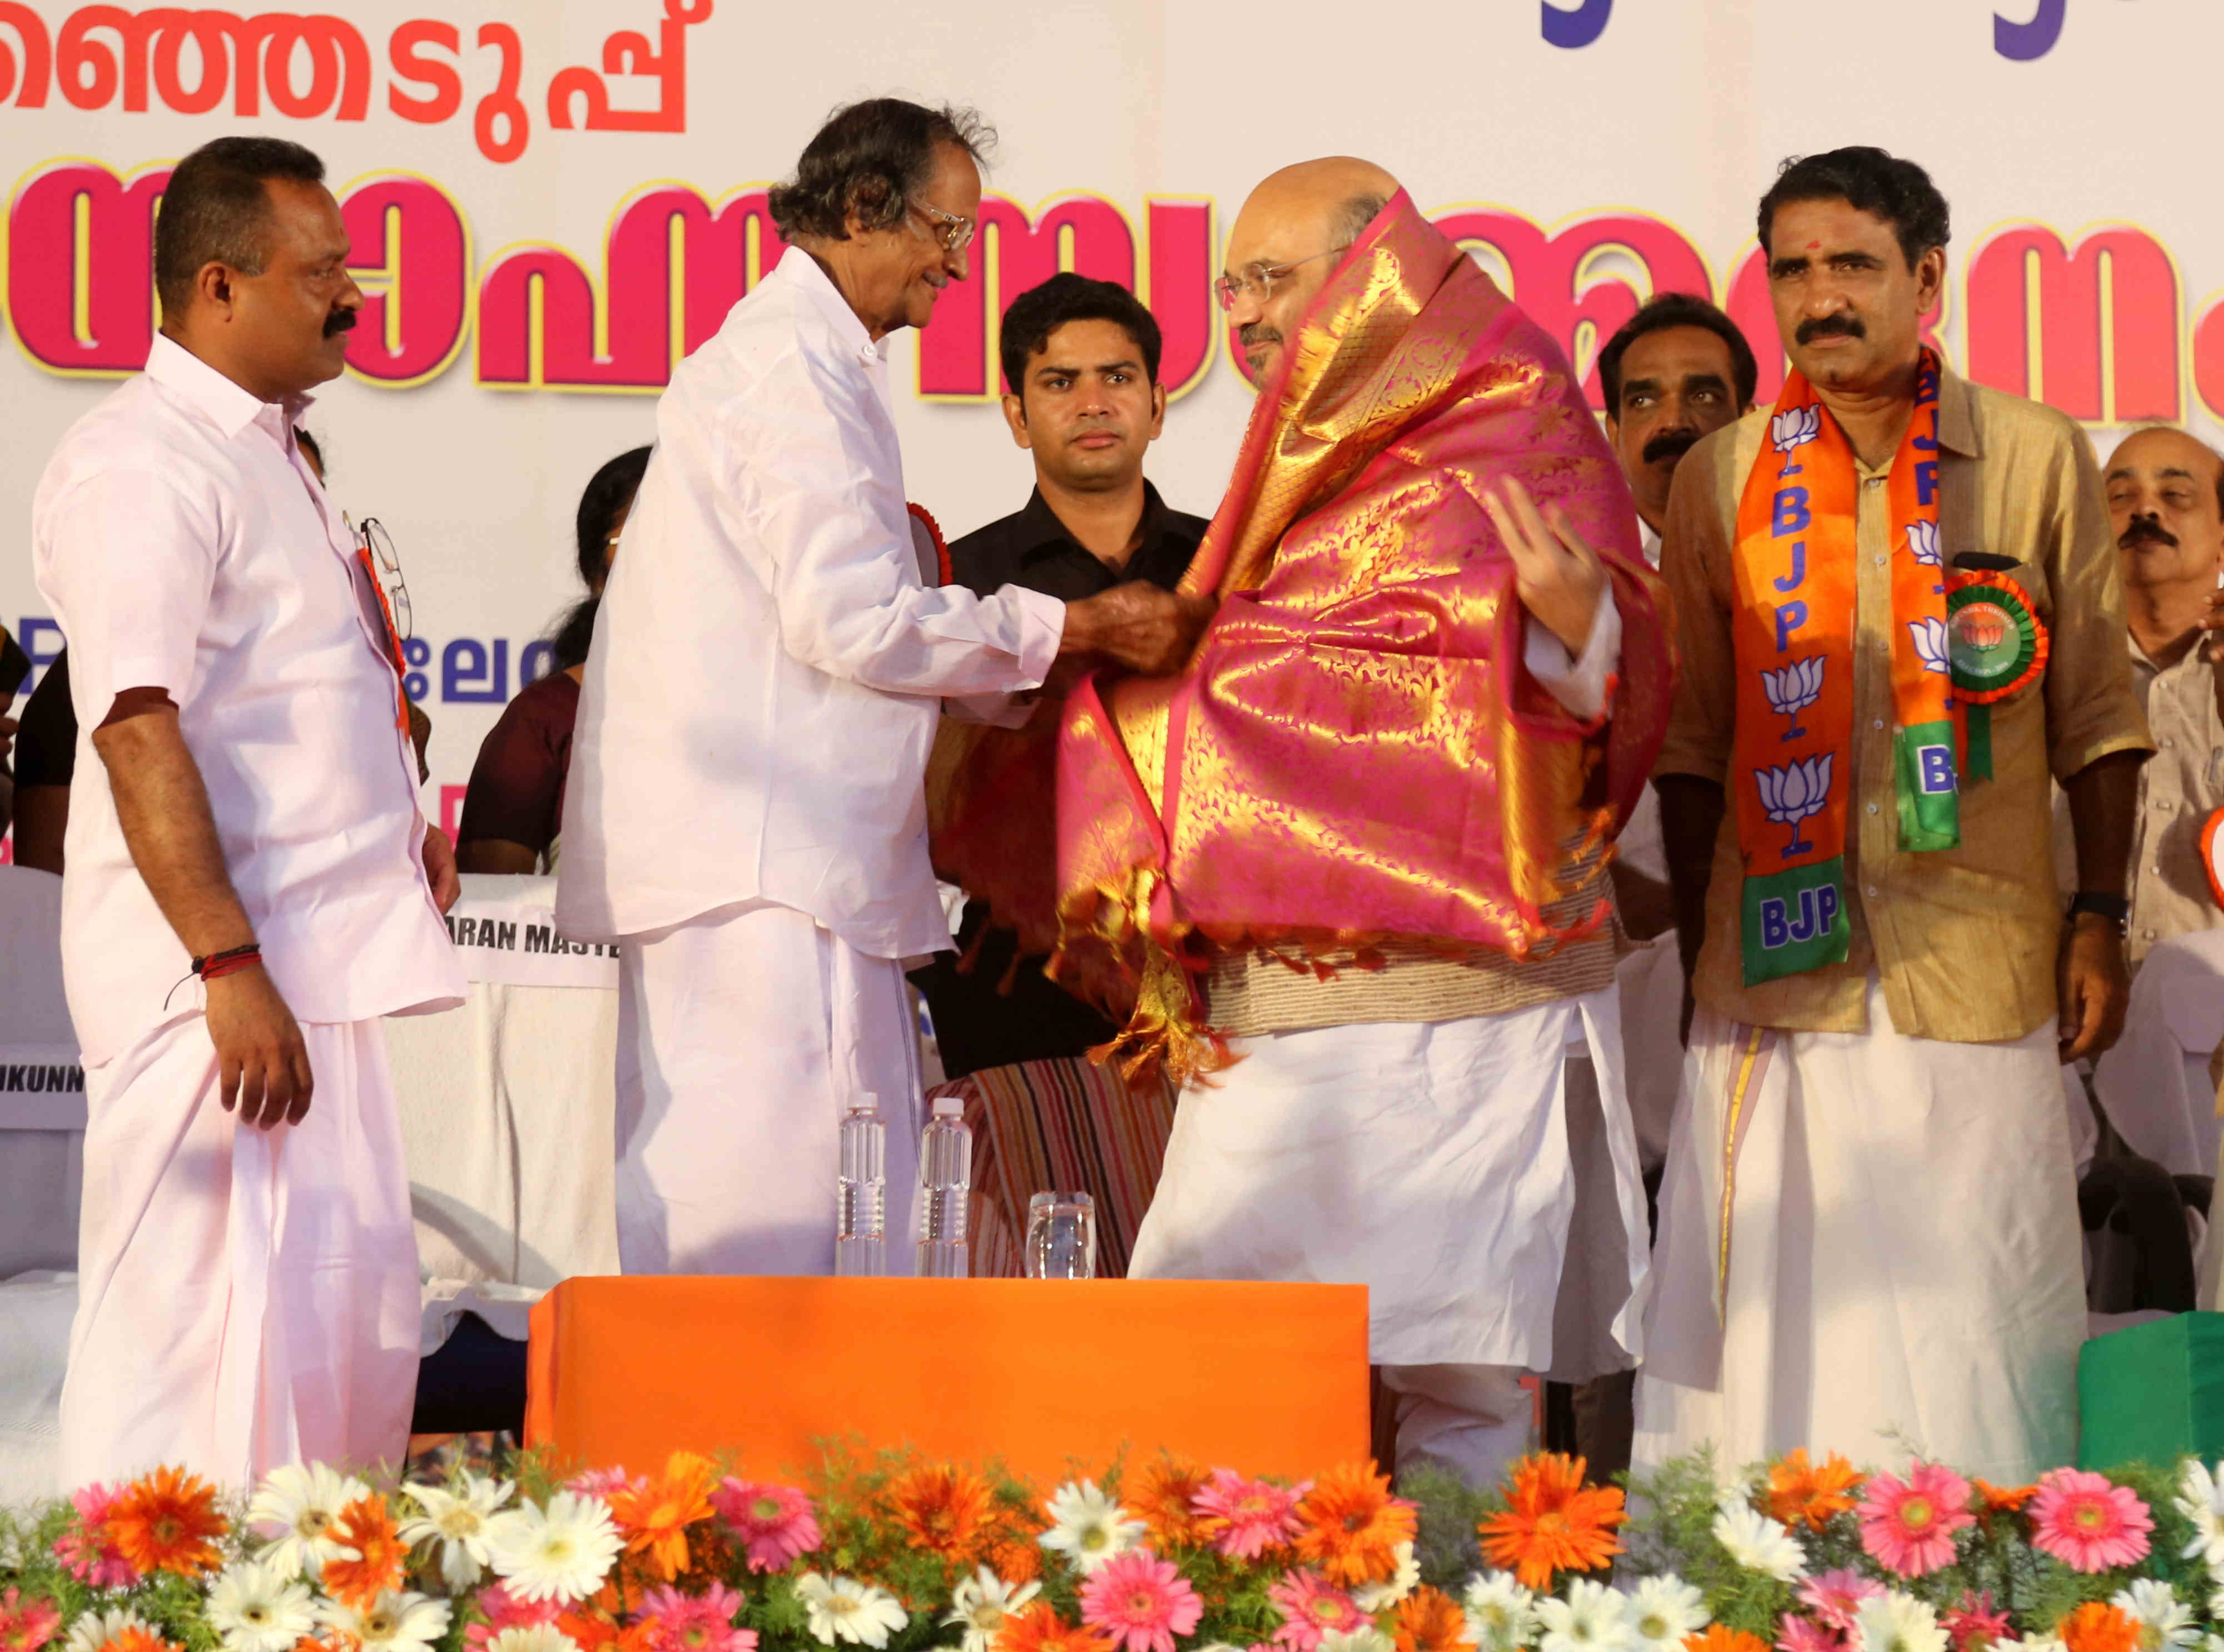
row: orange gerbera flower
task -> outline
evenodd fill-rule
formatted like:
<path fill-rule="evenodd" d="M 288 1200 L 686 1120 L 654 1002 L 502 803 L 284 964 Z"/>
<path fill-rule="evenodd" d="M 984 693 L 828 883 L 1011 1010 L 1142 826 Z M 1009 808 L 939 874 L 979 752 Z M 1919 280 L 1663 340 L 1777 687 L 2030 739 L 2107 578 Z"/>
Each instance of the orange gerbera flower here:
<path fill-rule="evenodd" d="M 1768 1510 L 1772 1516 L 1789 1528 L 1805 1523 L 1810 1529 L 1820 1532 L 1835 1516 L 1853 1510 L 1855 1498 L 1848 1493 L 1859 1486 L 1860 1476 L 1848 1460 L 1833 1452 L 1820 1466 L 1811 1465 L 1805 1448 L 1797 1448 L 1769 1469 Z"/>
<path fill-rule="evenodd" d="M 1036 1580 L 1041 1574 L 1041 1552 L 1038 1542 L 1029 1535 L 1006 1530 L 999 1533 L 982 1547 L 982 1560 L 1003 1580 L 1016 1585 Z"/>
<path fill-rule="evenodd" d="M 994 1510 L 994 1491 L 983 1479 L 945 1465 L 908 1471 L 891 1484 L 886 1494 L 895 1520 L 917 1548 L 953 1564 L 970 1561 L 984 1535 L 984 1526 Z"/>
<path fill-rule="evenodd" d="M 410 1547 L 401 1540 L 383 1498 L 373 1493 L 344 1506 L 331 1527 L 333 1539 L 345 1552 L 325 1562 L 321 1575 L 324 1589 L 338 1601 L 360 1610 L 369 1607 L 381 1593 L 398 1588 L 402 1581 Z"/>
<path fill-rule="evenodd" d="M 1164 1453 L 1138 1471 L 1130 1485 L 1123 1487 L 1123 1502 L 1130 1511 L 1145 1521 L 1152 1535 L 1161 1547 L 1192 1547 L 1205 1541 L 1193 1505 L 1196 1494 L 1209 1482 L 1210 1472 L 1199 1464 Z"/>
<path fill-rule="evenodd" d="M 1557 1570 L 1598 1570 L 1623 1548 L 1613 1529 L 1627 1518 L 1621 1490 L 1583 1485 L 1587 1460 L 1558 1453 L 1538 1453 L 1521 1460 L 1515 1466 L 1508 1489 L 1507 1510 L 1479 1523 L 1482 1552 L 1494 1567 L 1513 1570 L 1523 1586 L 1539 1591 L 1549 1588 Z"/>
<path fill-rule="evenodd" d="M 1747 1631 L 1730 1629 L 1718 1624 L 1711 1625 L 1703 1632 L 1687 1635 L 1683 1643 L 1686 1652 L 1771 1652 L 1767 1643 L 1759 1636 Z"/>
<path fill-rule="evenodd" d="M 181 1652 L 181 1649 L 151 1629 L 135 1625 L 126 1628 L 103 1644 L 98 1652 Z"/>
<path fill-rule="evenodd" d="M 1425 1586 L 1417 1590 L 1397 1607 L 1393 1634 L 1396 1652 L 1474 1652 L 1475 1643 L 1469 1634 L 1467 1617 L 1459 1603 L 1436 1588 Z"/>
<path fill-rule="evenodd" d="M 2057 1630 L 2067 1652 L 2135 1652 L 2140 1642 L 2140 1626 L 2138 1621 L 2118 1607 L 2101 1602 L 2088 1602 L 2077 1607 L 2062 1621 Z"/>
<path fill-rule="evenodd" d="M 720 1480 L 719 1470 L 708 1460 L 690 1451 L 671 1453 L 662 1476 L 642 1485 L 630 1486 L 611 1493 L 607 1499 L 612 1516 L 626 1533 L 628 1553 L 647 1552 L 658 1573 L 669 1582 L 688 1567 L 690 1558 L 686 1528 L 711 1517 L 714 1511 L 709 1494 Z"/>
<path fill-rule="evenodd" d="M 182 1470 L 166 1466 L 130 1484 L 111 1505 L 105 1522 L 107 1534 L 124 1557 L 142 1573 L 166 1571 L 187 1578 L 213 1570 L 221 1560 L 214 1541 L 224 1535 L 229 1525 L 217 1505 L 217 1492 L 207 1482 Z"/>
<path fill-rule="evenodd" d="M 1981 1519 L 1987 1521 L 1994 1514 L 2020 1512 L 2038 1491 L 2035 1484 L 2011 1488 L 1996 1486 L 1981 1478 L 1973 1478 L 1972 1484 L 1980 1499 L 1979 1513 Z"/>
<path fill-rule="evenodd" d="M 992 1644 L 995 1652 L 1111 1652 L 1113 1640 L 1101 1630 L 1086 1625 L 1066 1625 L 1047 1605 L 1038 1605 L 1020 1614 L 1007 1616 Z"/>
<path fill-rule="evenodd" d="M 1386 1579 L 1396 1571 L 1395 1546 L 1415 1537 L 1418 1522 L 1413 1506 L 1390 1496 L 1388 1478 L 1376 1474 L 1373 1462 L 1342 1466 L 1318 1478 L 1296 1509 L 1302 1527 L 1293 1545 L 1299 1558 L 1316 1566 L 1328 1579 L 1349 1586 Z"/>

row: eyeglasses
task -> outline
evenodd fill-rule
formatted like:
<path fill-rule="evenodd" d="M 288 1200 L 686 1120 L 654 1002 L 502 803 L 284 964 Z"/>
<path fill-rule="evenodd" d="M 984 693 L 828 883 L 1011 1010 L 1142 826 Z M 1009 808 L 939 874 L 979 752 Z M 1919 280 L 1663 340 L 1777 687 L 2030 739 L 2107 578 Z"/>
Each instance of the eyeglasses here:
<path fill-rule="evenodd" d="M 359 525 L 350 523 L 360 553 L 378 589 L 398 646 L 412 639 L 414 616 L 408 589 L 390 536 L 377 518 L 365 518 Z"/>
<path fill-rule="evenodd" d="M 1349 250 L 1349 243 L 1298 260 L 1276 265 L 1256 263 L 1246 268 L 1239 276 L 1223 275 L 1212 284 L 1223 311 L 1232 311 L 1239 297 L 1248 295 L 1262 303 L 1271 296 L 1273 283 L 1288 275 L 1297 268 L 1323 258 L 1336 256 Z"/>
<path fill-rule="evenodd" d="M 947 252 L 957 252 L 970 246 L 976 237 L 978 227 L 976 220 L 946 211 L 923 202 L 912 202 L 909 209 L 927 219 L 932 235 Z"/>

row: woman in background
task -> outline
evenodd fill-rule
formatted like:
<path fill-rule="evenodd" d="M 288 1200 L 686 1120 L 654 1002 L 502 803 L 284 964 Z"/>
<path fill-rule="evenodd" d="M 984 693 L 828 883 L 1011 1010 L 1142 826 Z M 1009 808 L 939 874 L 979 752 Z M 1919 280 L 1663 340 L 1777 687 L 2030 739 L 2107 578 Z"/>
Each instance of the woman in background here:
<path fill-rule="evenodd" d="M 464 873 L 527 874 L 555 871 L 563 798 L 581 680 L 602 591 L 651 451 L 644 445 L 604 463 L 586 486 L 576 514 L 578 568 L 589 594 L 567 613 L 551 640 L 552 669 L 514 697 L 483 745 L 468 785 L 457 846 L 458 867 Z"/>

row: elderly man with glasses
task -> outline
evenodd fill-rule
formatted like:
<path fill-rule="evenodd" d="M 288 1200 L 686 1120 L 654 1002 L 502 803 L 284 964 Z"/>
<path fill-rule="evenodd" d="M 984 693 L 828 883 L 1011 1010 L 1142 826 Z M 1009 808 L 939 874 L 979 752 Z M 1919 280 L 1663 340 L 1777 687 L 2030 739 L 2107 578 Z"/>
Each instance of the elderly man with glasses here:
<path fill-rule="evenodd" d="M 558 919 L 572 939 L 622 940 L 617 1214 L 627 1272 L 825 1273 L 834 1262 L 837 1125 L 850 1107 L 875 1098 L 888 1125 L 888 1182 L 901 1192 L 913 1184 L 920 1084 L 901 960 L 947 948 L 951 936 L 927 860 L 922 779 L 941 700 L 1021 696 L 1039 687 L 1058 657 L 1097 655 L 1134 669 L 1165 670 L 1181 658 L 1210 604 L 1133 583 L 1072 603 L 1012 588 L 986 596 L 923 584 L 908 517 L 884 356 L 890 334 L 928 323 L 939 290 L 967 274 L 988 132 L 970 112 L 875 98 L 835 112 L 770 203 L 788 252 L 675 375 L 658 411 L 658 439 L 603 598 L 582 689 L 563 823 Z"/>
<path fill-rule="evenodd" d="M 1371 1353 L 1396 1402 L 1400 1466 L 1429 1460 L 1484 1485 L 1527 1441 L 1526 1371 L 1580 1379 L 1633 1361 L 1648 1232 L 1621 1068 L 1608 844 L 1636 800 L 1664 728 L 1670 670 L 1658 583 L 1640 555 L 1628 490 L 1561 351 L 1374 165 L 1340 158 L 1286 168 L 1255 190 L 1234 225 L 1219 292 L 1260 391 L 1230 488 L 1180 588 L 1220 598 L 1216 616 L 1178 675 L 1084 682 L 1066 703 L 1058 760 L 1053 972 L 1133 1014 L 1121 1050 L 1137 1073 L 1158 1062 L 1188 1081 L 1131 1277 L 1355 1281 L 1370 1288 Z M 1013 887 L 986 816 L 976 842 L 956 819 L 938 845 L 974 887 Z"/>

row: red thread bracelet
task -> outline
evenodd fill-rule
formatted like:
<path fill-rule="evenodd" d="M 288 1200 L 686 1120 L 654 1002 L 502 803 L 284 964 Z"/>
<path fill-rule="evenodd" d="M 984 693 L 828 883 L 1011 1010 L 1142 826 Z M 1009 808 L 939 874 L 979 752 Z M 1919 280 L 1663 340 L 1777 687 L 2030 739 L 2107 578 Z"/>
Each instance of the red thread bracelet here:
<path fill-rule="evenodd" d="M 261 962 L 259 944 L 251 943 L 247 945 L 192 960 L 193 970 L 205 983 L 244 969 Z"/>

